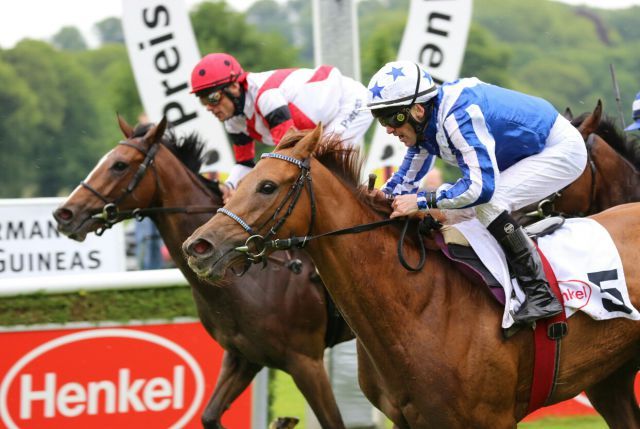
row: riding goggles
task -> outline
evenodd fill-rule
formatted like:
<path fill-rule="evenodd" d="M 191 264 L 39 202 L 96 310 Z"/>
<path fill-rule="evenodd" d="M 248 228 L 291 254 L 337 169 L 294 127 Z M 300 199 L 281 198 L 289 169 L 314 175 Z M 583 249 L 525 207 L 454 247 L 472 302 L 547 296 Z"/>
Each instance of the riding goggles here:
<path fill-rule="evenodd" d="M 385 127 L 398 128 L 400 127 L 408 121 L 410 112 L 410 108 L 406 107 L 391 113 L 385 112 L 384 109 L 377 110 L 373 110 L 372 113 L 378 120 L 381 125 Z"/>
<path fill-rule="evenodd" d="M 221 102 L 223 95 L 223 91 L 221 90 L 217 90 L 219 91 L 214 91 L 206 95 L 203 95 L 199 97 L 201 104 L 205 106 L 209 105 L 213 106 L 217 105 Z"/>

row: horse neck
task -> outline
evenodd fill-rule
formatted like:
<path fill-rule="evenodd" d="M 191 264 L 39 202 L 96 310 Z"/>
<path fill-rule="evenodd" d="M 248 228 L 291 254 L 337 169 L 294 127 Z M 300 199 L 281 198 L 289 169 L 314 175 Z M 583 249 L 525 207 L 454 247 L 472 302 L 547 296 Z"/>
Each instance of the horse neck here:
<path fill-rule="evenodd" d="M 633 163 L 616 151 L 616 150 L 603 140 L 599 140 L 598 144 L 594 145 L 592 151 L 592 155 L 596 168 L 596 181 L 602 183 L 601 187 L 598 191 L 597 202 L 600 205 L 599 210 L 603 210 L 612 206 L 630 202 L 640 201 L 640 175 Z"/>
<path fill-rule="evenodd" d="M 427 265 L 419 273 L 410 273 L 399 264 L 397 253 L 399 231 L 394 226 L 386 226 L 369 232 L 329 237 L 310 242 L 307 249 L 319 270 L 324 283 L 354 332 L 370 347 L 385 347 L 382 342 L 399 335 L 393 326 L 409 326 L 418 319 L 445 319 L 449 316 L 441 310 L 450 306 L 444 302 L 450 300 L 450 292 L 459 286 L 446 283 L 448 275 L 439 253 L 430 251 L 427 257 Z M 326 180 L 314 175 L 317 214 L 314 235 L 347 227 L 380 220 L 380 216 L 357 200 L 348 186 L 336 179 Z M 413 263 L 419 259 L 418 251 L 407 243 L 404 249 L 406 258 Z M 450 289 L 446 291 L 434 288 L 434 278 L 444 281 Z M 437 328 L 442 323 L 428 324 Z"/>
<path fill-rule="evenodd" d="M 197 213 L 179 213 L 165 214 L 161 213 L 151 216 L 157 227 L 174 261 L 187 278 L 195 277 L 194 273 L 188 266 L 181 250 L 182 243 L 200 226 L 215 214 L 214 208 L 222 205 L 213 196 L 200 179 L 175 157 L 171 154 L 169 150 L 163 147 L 157 154 L 155 161 L 155 166 L 158 181 L 155 200 L 151 202 L 151 207 L 179 207 L 184 208 L 198 206 L 212 207 L 211 212 Z"/>

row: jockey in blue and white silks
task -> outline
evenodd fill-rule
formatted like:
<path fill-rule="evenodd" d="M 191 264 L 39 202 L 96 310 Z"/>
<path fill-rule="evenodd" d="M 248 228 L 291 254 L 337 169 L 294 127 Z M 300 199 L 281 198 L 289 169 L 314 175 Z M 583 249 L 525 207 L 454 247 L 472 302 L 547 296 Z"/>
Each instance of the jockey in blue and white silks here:
<path fill-rule="evenodd" d="M 398 136 L 408 149 L 401 167 L 381 189 L 384 193 L 395 196 L 392 217 L 410 215 L 420 210 L 472 208 L 479 220 L 499 241 L 527 296 L 527 301 L 513 317 L 517 322 L 528 323 L 542 317 L 549 317 L 561 312 L 561 306 L 550 291 L 538 256 L 530 240 L 509 213 L 544 198 L 573 182 L 583 172 L 587 159 L 586 148 L 580 133 L 545 100 L 482 82 L 476 78 L 461 79 L 437 86 L 423 66 L 406 60 L 386 63 L 372 78 L 369 85 L 369 107 L 388 133 Z M 460 168 L 461 178 L 452 184 L 443 184 L 434 192 L 418 191 L 419 182 L 433 166 L 435 157 Z"/>

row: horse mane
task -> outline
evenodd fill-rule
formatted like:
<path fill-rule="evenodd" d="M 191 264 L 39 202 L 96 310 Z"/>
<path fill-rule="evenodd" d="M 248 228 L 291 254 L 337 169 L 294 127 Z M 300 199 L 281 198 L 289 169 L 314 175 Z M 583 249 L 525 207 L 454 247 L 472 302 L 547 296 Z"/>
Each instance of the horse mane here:
<path fill-rule="evenodd" d="M 615 124 L 615 119 L 609 116 L 603 116 L 595 132 L 599 136 L 603 138 L 611 147 L 623 157 L 633 164 L 636 169 L 640 169 L 640 148 L 637 141 L 628 139 L 625 133 L 618 128 Z M 586 112 L 571 120 L 572 125 L 578 127 L 587 117 L 590 113 Z"/>
<path fill-rule="evenodd" d="M 339 135 L 330 135 L 328 136 L 323 136 L 316 146 L 313 155 L 320 163 L 332 172 L 344 183 L 352 190 L 357 200 L 363 203 L 374 211 L 382 215 L 388 216 L 392 212 L 389 200 L 379 195 L 370 195 L 365 187 L 360 182 L 361 173 L 363 169 L 364 160 L 360 155 L 360 151 L 357 147 L 344 144 Z M 312 130 L 306 130 L 304 131 L 292 132 L 287 134 L 278 145 L 278 150 L 293 147 Z"/>
<path fill-rule="evenodd" d="M 161 142 L 183 165 L 197 176 L 199 180 L 203 182 L 209 189 L 221 197 L 221 193 L 217 182 L 212 181 L 199 174 L 200 169 L 204 161 L 203 156 L 206 150 L 206 142 L 196 131 L 192 132 L 186 136 L 177 139 L 174 129 L 168 129 L 165 133 Z M 133 131 L 132 138 L 139 138 L 144 136 L 154 124 L 150 123 L 136 125 Z"/>

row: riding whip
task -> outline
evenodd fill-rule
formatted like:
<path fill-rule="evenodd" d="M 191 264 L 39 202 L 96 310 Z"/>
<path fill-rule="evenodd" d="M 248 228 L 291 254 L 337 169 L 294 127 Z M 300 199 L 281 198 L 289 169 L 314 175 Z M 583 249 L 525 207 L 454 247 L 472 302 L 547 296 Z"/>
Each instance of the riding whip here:
<path fill-rule="evenodd" d="M 614 95 L 615 95 L 618 113 L 619 114 L 623 130 L 626 127 L 621 107 L 621 102 L 619 89 L 615 73 L 614 65 L 610 62 L 610 69 L 614 91 Z"/>

